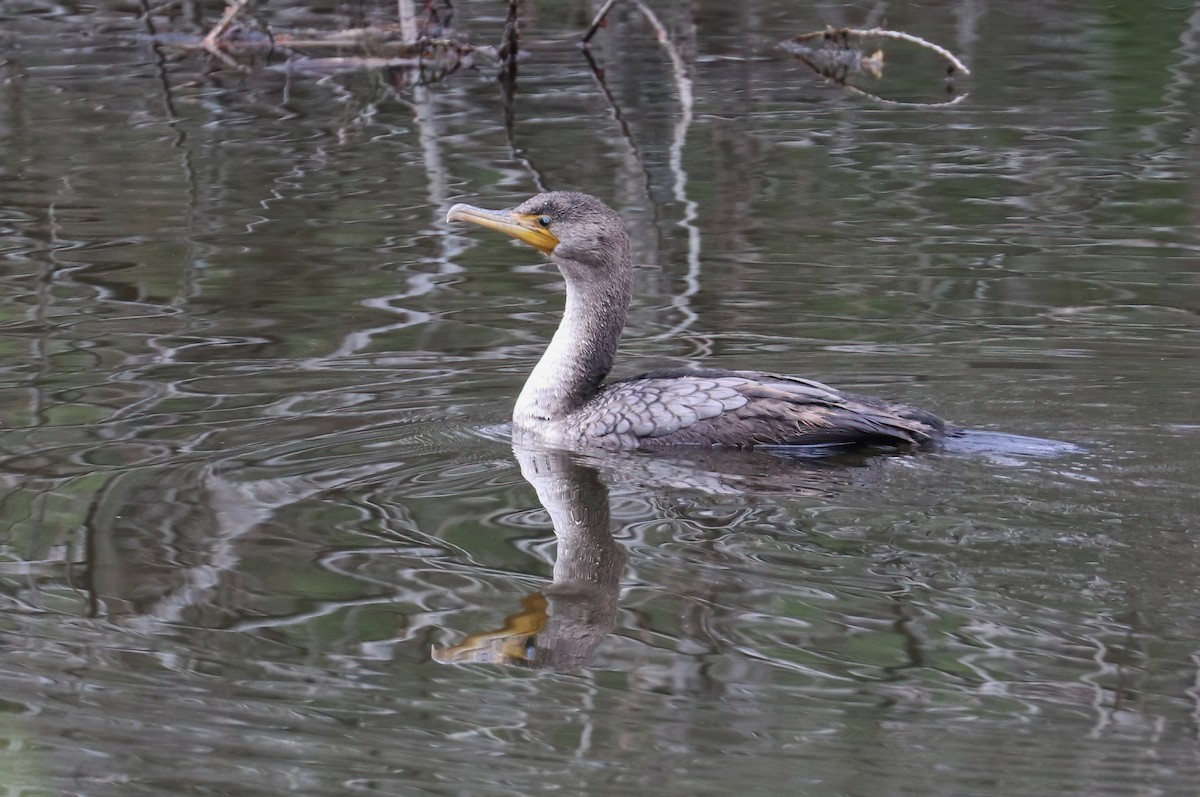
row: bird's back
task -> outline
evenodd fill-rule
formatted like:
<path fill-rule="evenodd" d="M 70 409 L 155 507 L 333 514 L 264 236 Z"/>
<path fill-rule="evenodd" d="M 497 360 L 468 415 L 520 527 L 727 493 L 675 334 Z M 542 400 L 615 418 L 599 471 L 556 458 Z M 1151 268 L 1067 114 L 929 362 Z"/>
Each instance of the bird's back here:
<path fill-rule="evenodd" d="M 761 446 L 765 445 L 826 446 L 862 445 L 911 448 L 933 444 L 945 434 L 944 422 L 923 410 L 870 397 L 846 393 L 812 380 L 764 372 L 705 369 L 675 369 L 650 372 L 633 378 L 609 383 L 562 424 L 563 432 L 579 439 L 563 442 L 617 449 L 659 449 L 677 445 Z"/>

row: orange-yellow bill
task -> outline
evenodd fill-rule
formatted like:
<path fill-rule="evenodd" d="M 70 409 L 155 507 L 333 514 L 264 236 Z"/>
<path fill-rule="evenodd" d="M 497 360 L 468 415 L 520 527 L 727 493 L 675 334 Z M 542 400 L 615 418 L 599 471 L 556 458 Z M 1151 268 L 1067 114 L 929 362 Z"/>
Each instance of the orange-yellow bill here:
<path fill-rule="evenodd" d="M 530 245 L 547 255 L 551 254 L 560 241 L 549 229 L 540 224 L 538 215 L 530 214 L 518 214 L 510 210 L 492 211 L 461 203 L 453 206 L 447 214 L 447 221 L 465 221 L 502 232 Z"/>

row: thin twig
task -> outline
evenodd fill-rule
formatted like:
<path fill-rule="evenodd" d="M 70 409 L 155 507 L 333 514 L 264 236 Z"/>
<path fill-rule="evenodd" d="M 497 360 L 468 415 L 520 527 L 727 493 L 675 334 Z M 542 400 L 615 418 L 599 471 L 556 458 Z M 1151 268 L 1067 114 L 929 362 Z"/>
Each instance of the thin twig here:
<path fill-rule="evenodd" d="M 498 79 L 501 83 L 515 83 L 517 72 L 517 61 L 519 53 L 519 24 L 520 0 L 508 0 L 506 21 L 502 34 L 502 39 L 497 51 L 500 64 Z"/>
<path fill-rule="evenodd" d="M 529 157 L 517 144 L 515 132 L 516 117 L 515 108 L 518 69 L 520 0 L 508 0 L 508 9 L 505 27 L 502 36 L 502 40 L 497 52 L 501 65 L 497 78 L 502 88 L 505 132 L 512 157 L 528 170 L 538 191 L 543 193 L 547 190 L 545 180 L 542 174 Z"/>
<path fill-rule="evenodd" d="M 160 5 L 152 8 L 148 5 L 150 4 L 144 0 L 140 0 L 141 18 L 147 18 L 154 14 L 161 14 L 169 10 L 175 6 L 182 4 L 186 0 L 168 0 Z"/>
<path fill-rule="evenodd" d="M 224 54 L 220 45 L 220 40 L 229 30 L 237 16 L 241 14 L 254 0 L 234 0 L 228 4 L 222 17 L 202 40 L 202 46 L 214 55 L 223 56 Z"/>
<path fill-rule="evenodd" d="M 607 15 L 617 0 L 608 0 L 599 11 L 595 17 L 581 40 L 581 44 L 586 47 L 599 28 L 603 25 Z"/>

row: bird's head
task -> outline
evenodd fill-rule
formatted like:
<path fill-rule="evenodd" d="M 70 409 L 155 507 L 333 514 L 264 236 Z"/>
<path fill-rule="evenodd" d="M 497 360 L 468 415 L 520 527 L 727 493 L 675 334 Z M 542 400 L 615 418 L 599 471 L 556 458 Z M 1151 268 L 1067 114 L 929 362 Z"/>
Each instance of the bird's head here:
<path fill-rule="evenodd" d="M 619 215 L 600 200 L 588 194 L 572 192 L 549 192 L 536 195 L 513 208 L 495 211 L 457 203 L 448 212 L 447 221 L 466 221 L 505 233 L 551 256 L 568 277 L 586 275 L 573 273 L 576 263 L 588 270 L 602 270 L 627 265 L 629 258 L 629 241 L 623 222 Z"/>

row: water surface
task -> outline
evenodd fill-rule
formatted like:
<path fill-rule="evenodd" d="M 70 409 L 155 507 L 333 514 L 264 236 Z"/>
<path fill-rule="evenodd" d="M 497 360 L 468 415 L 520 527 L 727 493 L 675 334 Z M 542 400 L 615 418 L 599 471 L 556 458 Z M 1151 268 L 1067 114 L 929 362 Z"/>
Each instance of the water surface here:
<path fill-rule="evenodd" d="M 409 794 L 1192 794 L 1200 774 L 1200 497 L 1200 292 L 1197 221 L 1200 15 L 1179 3 L 1090 9 L 1055 3 L 888 4 L 885 23 L 953 48 L 973 69 L 953 107 L 892 106 L 845 93 L 774 47 L 782 37 L 831 25 L 875 25 L 868 8 L 762 3 L 655 4 L 678 49 L 671 53 L 630 3 L 593 42 L 601 85 L 574 44 L 590 15 L 585 3 L 541 4 L 528 12 L 511 123 L 488 59 L 433 86 L 394 89 L 377 73 L 314 79 L 266 63 L 241 75 L 156 43 L 130 8 L 35 2 L 0 7 L 0 597 L 0 734 L 10 792 L 46 794 Z M 539 184 L 600 194 L 630 222 L 638 291 L 617 371 L 686 364 L 774 369 L 922 405 L 970 429 L 1063 441 L 1077 448 L 1029 452 L 980 436 L 978 447 L 849 463 L 795 462 L 769 456 L 577 457 L 513 450 L 502 431 L 511 401 L 555 326 L 562 291 L 553 269 L 527 248 L 442 221 L 455 200 L 500 207 L 533 193 Z M 498 40 L 503 5 L 459 0 L 456 24 L 475 41 Z M 270 5 L 273 25 L 348 24 L 349 11 Z M 887 90 L 919 99 L 929 78 L 888 58 Z"/>

